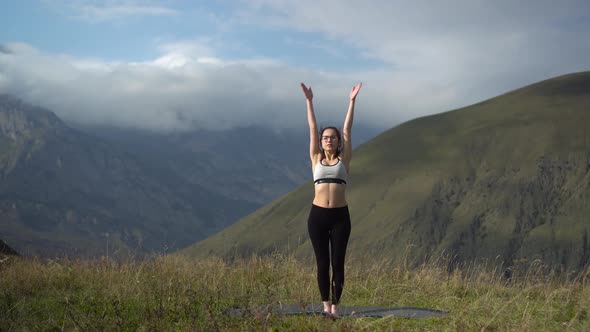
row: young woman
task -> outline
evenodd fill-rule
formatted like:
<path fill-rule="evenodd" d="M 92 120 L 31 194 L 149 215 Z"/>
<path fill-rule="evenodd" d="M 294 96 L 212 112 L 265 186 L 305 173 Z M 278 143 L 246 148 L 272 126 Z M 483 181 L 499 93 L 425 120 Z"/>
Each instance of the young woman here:
<path fill-rule="evenodd" d="M 315 194 L 308 220 L 308 230 L 316 258 L 317 268 L 317 279 L 325 312 L 336 314 L 344 284 L 344 266 L 346 249 L 351 229 L 351 225 L 347 202 L 345 196 L 346 183 L 348 179 L 349 167 L 352 155 L 351 130 L 353 122 L 355 101 L 362 83 L 353 87 L 350 93 L 350 102 L 344 124 L 342 135 L 336 127 L 327 127 L 318 132 L 312 101 L 313 95 L 312 88 L 300 83 L 306 98 L 308 122 L 310 133 L 310 153 L 314 182 Z M 332 297 L 330 302 L 330 260 L 332 265 L 332 276 L 331 289 Z"/>

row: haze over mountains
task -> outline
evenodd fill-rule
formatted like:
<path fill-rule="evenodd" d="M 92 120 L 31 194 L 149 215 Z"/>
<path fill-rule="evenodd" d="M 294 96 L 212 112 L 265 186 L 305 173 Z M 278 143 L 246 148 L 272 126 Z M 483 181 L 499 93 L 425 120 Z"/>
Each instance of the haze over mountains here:
<path fill-rule="evenodd" d="M 258 207 L 290 191 L 306 181 L 310 175 L 310 164 L 308 156 L 309 140 L 307 127 L 298 130 L 269 128 L 261 125 L 235 128 L 227 130 L 198 130 L 166 133 L 142 130 L 111 127 L 80 127 L 83 131 L 122 147 L 143 162 L 177 174 L 191 183 L 196 183 L 211 191 L 227 197 L 254 204 Z M 355 146 L 362 144 L 379 133 L 378 129 L 359 125 L 355 130 Z"/>
<path fill-rule="evenodd" d="M 446 252 L 454 255 L 456 263 L 476 259 L 498 260 L 507 264 L 538 259 L 546 264 L 575 269 L 588 263 L 590 256 L 588 237 L 590 206 L 590 72 L 582 72 L 549 79 L 464 108 L 413 120 L 386 131 L 354 151 L 349 187 L 347 191 L 353 226 L 348 255 L 364 258 L 387 257 L 395 259 L 408 254 L 417 261 Z M 211 255 L 229 256 L 271 253 L 275 251 L 290 252 L 300 256 L 310 256 L 312 252 L 307 235 L 306 221 L 313 196 L 313 183 L 309 182 L 213 236 L 185 250 L 183 254 L 198 256 Z"/>
<path fill-rule="evenodd" d="M 191 131 L 164 133 L 112 127 L 70 127 L 50 111 L 25 103 L 12 96 L 0 95 L 0 171 L 0 238 L 23 255 L 54 256 L 58 255 L 81 256 L 145 254 L 173 251 L 193 243 L 219 230 L 273 199 L 289 191 L 306 180 L 309 172 L 307 130 L 300 132 L 279 132 L 260 127 L 237 128 L 220 131 Z M 377 130 L 361 128 L 358 141 L 375 135 Z"/>

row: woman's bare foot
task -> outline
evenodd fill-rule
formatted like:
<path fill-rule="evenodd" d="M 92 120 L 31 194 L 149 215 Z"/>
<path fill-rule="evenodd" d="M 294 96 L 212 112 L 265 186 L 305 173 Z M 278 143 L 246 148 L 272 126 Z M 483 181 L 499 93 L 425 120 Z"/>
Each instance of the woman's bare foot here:
<path fill-rule="evenodd" d="M 331 313 L 332 313 L 330 305 L 330 302 L 328 301 L 323 301 L 324 312 Z"/>
<path fill-rule="evenodd" d="M 331 306 L 331 313 L 335 315 L 337 315 L 337 305 L 333 304 Z"/>

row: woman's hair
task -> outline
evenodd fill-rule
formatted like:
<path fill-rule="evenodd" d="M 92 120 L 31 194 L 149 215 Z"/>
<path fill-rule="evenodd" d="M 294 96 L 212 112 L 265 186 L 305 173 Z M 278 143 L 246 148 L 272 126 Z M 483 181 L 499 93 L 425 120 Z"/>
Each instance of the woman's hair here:
<path fill-rule="evenodd" d="M 336 155 L 336 157 L 338 157 L 342 150 L 343 143 L 341 138 L 341 134 L 338 128 L 331 126 L 326 126 L 328 127 L 323 127 L 320 129 L 319 142 L 320 151 L 322 152 L 322 159 L 325 158 L 325 153 L 322 147 L 322 137 L 325 130 L 329 129 L 333 129 L 336 133 L 336 135 L 338 139 L 338 145 Z"/>

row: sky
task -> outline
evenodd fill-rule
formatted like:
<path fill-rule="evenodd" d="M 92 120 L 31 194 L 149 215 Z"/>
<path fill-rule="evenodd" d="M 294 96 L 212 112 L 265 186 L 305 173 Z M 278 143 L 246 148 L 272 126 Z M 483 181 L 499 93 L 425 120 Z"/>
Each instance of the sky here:
<path fill-rule="evenodd" d="M 67 122 L 88 125 L 110 125 L 166 131 L 202 128 L 224 129 L 239 126 L 262 125 L 277 128 L 306 127 L 305 99 L 299 85 L 302 81 L 313 88 L 316 115 L 320 124 L 339 126 L 345 119 L 351 86 L 363 82 L 355 107 L 355 123 L 386 129 L 413 118 L 447 111 L 472 104 L 538 81 L 569 73 L 590 70 L 590 1 L 506 0 L 405 1 L 399 0 L 293 0 L 205 1 L 171 0 L 166 1 L 104 0 L 21 0 L 0 2 L 0 92 L 14 95 L 30 103 L 50 109 Z"/>

